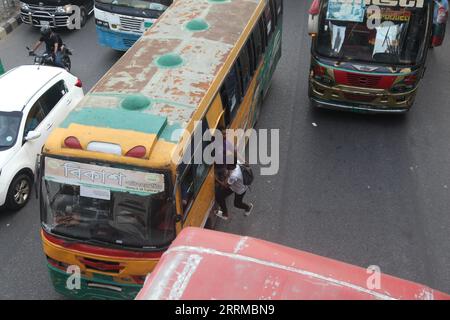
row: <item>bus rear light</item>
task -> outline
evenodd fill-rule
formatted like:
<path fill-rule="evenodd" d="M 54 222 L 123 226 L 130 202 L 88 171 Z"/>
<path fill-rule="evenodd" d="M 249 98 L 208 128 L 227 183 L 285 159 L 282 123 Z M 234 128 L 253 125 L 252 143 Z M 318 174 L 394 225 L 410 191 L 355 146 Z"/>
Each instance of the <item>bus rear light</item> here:
<path fill-rule="evenodd" d="M 135 146 L 126 153 L 125 156 L 137 158 L 143 158 L 146 154 L 146 148 L 143 146 Z"/>
<path fill-rule="evenodd" d="M 78 78 L 75 84 L 76 87 L 81 88 L 82 88 L 83 84 L 82 86 L 82 81 L 79 79 Z"/>
<path fill-rule="evenodd" d="M 64 140 L 64 144 L 67 148 L 76 149 L 82 149 L 81 143 L 79 141 L 76 137 L 72 136 L 71 136 L 69 137 L 68 137 Z"/>

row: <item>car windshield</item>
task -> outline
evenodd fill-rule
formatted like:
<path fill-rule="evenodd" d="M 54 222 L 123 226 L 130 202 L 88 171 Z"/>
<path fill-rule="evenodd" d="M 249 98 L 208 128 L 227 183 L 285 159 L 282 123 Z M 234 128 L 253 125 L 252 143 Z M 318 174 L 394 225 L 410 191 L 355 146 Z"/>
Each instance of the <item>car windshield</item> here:
<path fill-rule="evenodd" d="M 18 111 L 14 112 L 0 112 L 0 150 L 4 150 L 9 148 L 13 146 L 16 142 L 21 120 L 22 118 L 22 113 Z"/>
<path fill-rule="evenodd" d="M 324 0 L 322 4 L 318 37 L 315 49 L 318 54 L 327 57 L 345 61 L 357 61 L 373 63 L 414 65 L 422 59 L 426 45 L 425 41 L 430 3 L 426 2 L 423 8 L 411 7 L 390 7 L 384 6 L 378 7 L 381 15 L 381 22 L 377 25 L 373 23 L 374 12 L 368 9 L 363 2 L 359 5 L 349 3 L 345 4 L 336 0 Z"/>
<path fill-rule="evenodd" d="M 106 4 L 110 4 L 119 6 L 130 7 L 138 9 L 147 9 L 159 11 L 163 11 L 168 8 L 171 4 L 172 0 L 120 0 L 95 0 L 98 2 Z"/>
<path fill-rule="evenodd" d="M 150 194 L 144 194 L 140 192 L 131 192 L 123 190 L 93 187 L 82 184 L 68 183 L 63 183 L 50 174 L 43 177 L 42 182 L 42 195 L 41 199 L 43 227 L 49 232 L 74 239 L 84 240 L 90 242 L 108 244 L 137 248 L 160 248 L 169 245 L 175 236 L 175 216 L 172 203 L 166 190 Z M 79 177 L 101 174 L 104 181 L 106 176 L 114 176 L 126 181 L 129 170 L 112 174 L 101 171 L 78 169 Z M 74 169 L 65 168 L 66 173 L 75 174 Z M 133 173 L 144 176 L 152 173 L 138 172 Z M 75 182 L 70 177 L 66 181 Z M 135 179 L 132 184 L 137 184 Z"/>

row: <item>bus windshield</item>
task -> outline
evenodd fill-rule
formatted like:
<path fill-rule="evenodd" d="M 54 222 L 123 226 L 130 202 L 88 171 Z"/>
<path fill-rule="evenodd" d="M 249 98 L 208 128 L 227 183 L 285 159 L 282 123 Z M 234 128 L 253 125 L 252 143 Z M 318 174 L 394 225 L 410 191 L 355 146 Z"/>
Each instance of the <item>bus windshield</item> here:
<path fill-rule="evenodd" d="M 340 7 L 329 5 L 332 0 L 324 0 L 322 4 L 318 37 L 315 49 L 319 55 L 344 61 L 357 61 L 371 63 L 415 65 L 421 61 L 426 47 L 426 35 L 429 18 L 430 3 L 426 2 L 423 8 L 411 7 L 380 7 L 381 20 L 378 25 L 374 24 L 372 18 L 376 16 L 364 5 L 350 8 L 342 5 Z"/>
<path fill-rule="evenodd" d="M 42 180 L 42 198 L 43 226 L 48 232 L 74 239 L 136 248 L 160 248 L 169 245 L 175 236 L 175 217 L 172 203 L 166 190 L 150 194 L 144 194 L 140 192 L 132 192 L 116 188 L 111 190 L 88 186 L 78 183 L 68 175 L 88 176 L 92 177 L 101 175 L 106 176 L 112 176 L 113 174 L 98 169 L 94 172 L 91 168 L 85 169 L 75 168 L 65 169 L 66 174 L 66 183 L 61 179 L 55 178 L 55 173 L 46 174 Z M 145 172 L 135 172 L 136 174 L 145 175 Z"/>
<path fill-rule="evenodd" d="M 108 4 L 139 9 L 143 9 L 146 10 L 146 9 L 159 11 L 163 11 L 167 9 L 171 4 L 173 0 L 96 0 L 96 1 L 104 4 Z"/>

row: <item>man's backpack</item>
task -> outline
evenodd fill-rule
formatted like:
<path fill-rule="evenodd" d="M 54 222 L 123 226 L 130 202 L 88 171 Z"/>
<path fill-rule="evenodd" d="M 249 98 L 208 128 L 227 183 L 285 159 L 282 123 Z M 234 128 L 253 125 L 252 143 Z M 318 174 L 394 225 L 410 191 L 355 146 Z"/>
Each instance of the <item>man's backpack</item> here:
<path fill-rule="evenodd" d="M 239 164 L 242 174 L 243 178 L 243 182 L 245 186 L 250 186 L 252 183 L 254 179 L 254 175 L 252 170 L 250 166 L 247 164 Z"/>

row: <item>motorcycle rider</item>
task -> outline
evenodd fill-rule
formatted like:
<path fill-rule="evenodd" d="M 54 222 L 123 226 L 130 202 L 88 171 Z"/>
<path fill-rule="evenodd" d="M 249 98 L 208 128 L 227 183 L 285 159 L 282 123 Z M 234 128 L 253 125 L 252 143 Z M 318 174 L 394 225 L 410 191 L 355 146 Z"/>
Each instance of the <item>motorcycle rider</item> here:
<path fill-rule="evenodd" d="M 34 47 L 30 54 L 33 54 L 45 41 L 46 49 L 46 53 L 52 56 L 55 65 L 62 68 L 65 68 L 64 64 L 62 63 L 63 51 L 64 46 L 60 35 L 52 31 L 52 29 L 48 26 L 44 26 L 40 28 L 41 37 Z"/>

